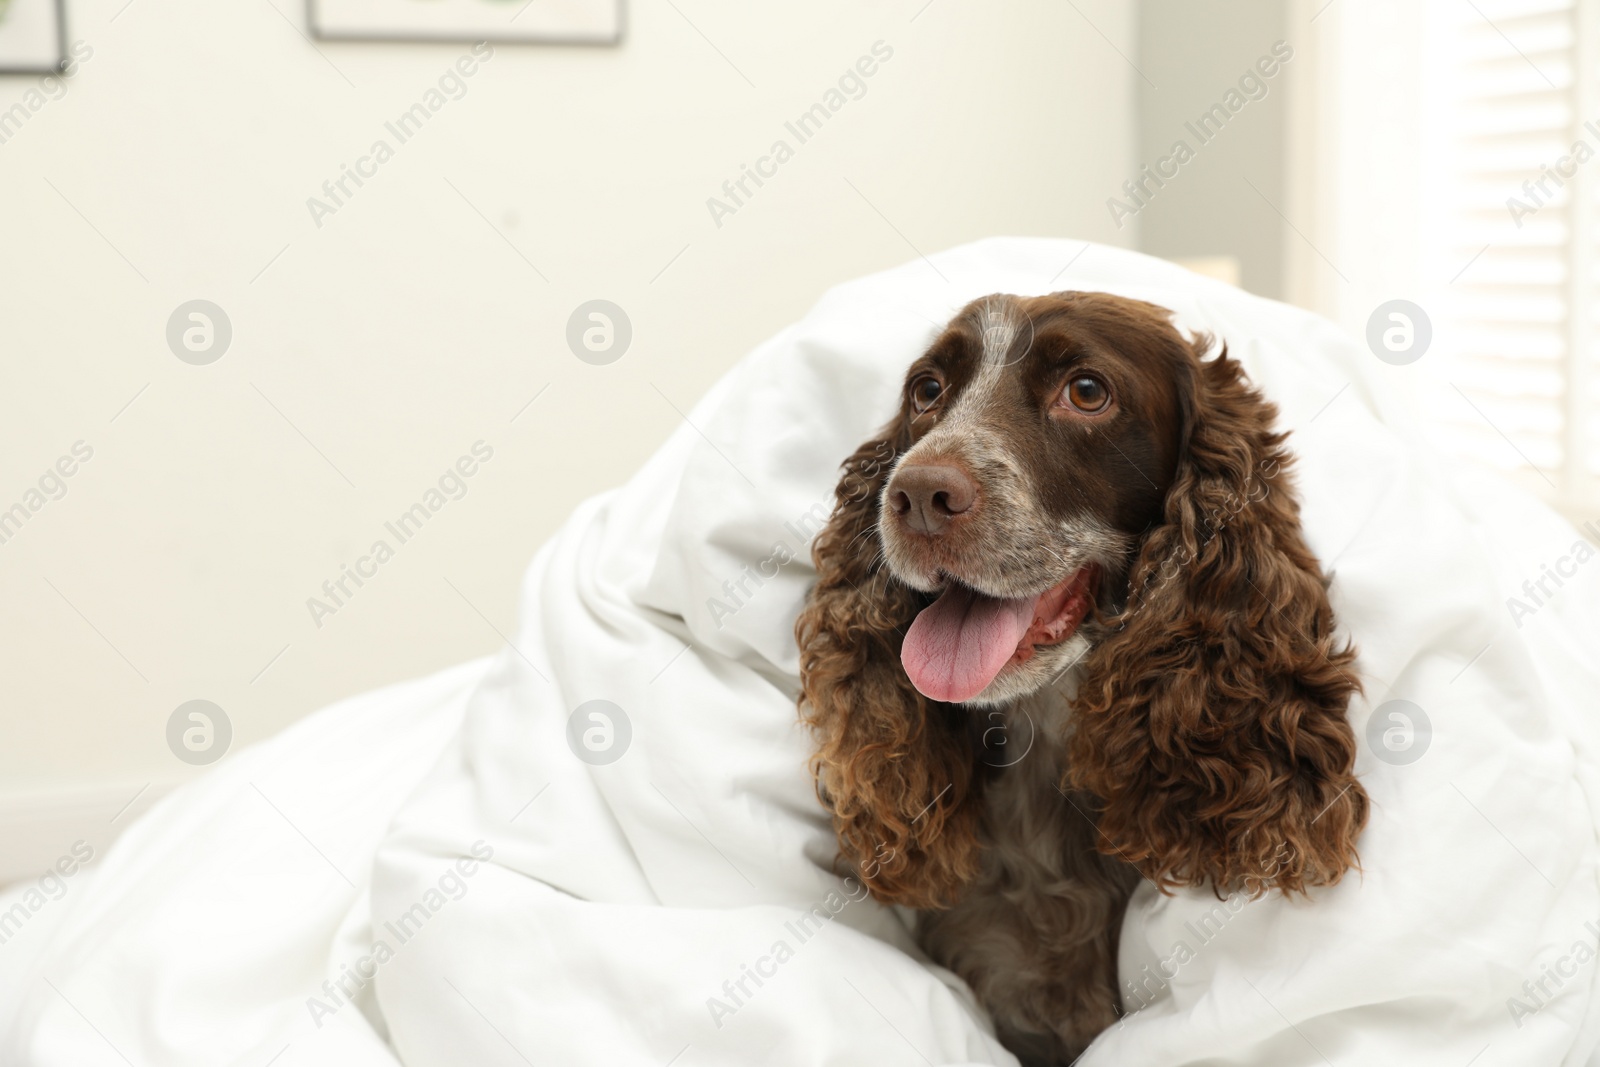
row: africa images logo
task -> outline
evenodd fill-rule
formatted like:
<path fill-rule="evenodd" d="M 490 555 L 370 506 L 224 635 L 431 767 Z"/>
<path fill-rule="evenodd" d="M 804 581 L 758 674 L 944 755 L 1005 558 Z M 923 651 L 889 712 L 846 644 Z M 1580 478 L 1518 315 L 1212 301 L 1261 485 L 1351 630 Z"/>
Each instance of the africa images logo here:
<path fill-rule="evenodd" d="M 862 99 L 868 91 L 868 80 L 895 55 L 893 47 L 880 39 L 871 46 L 869 55 L 863 55 L 837 79 L 836 85 L 828 88 L 819 100 L 791 121 L 784 122 L 784 129 L 794 143 L 787 137 L 776 138 L 766 153 L 756 158 L 754 167 L 741 163 L 739 176 L 724 181 L 721 189 L 722 197 L 708 197 L 706 203 L 712 221 L 720 230 L 726 217 L 736 214 L 768 180 L 776 177 L 781 166 L 794 158 L 797 148 L 815 137 L 832 117 L 843 109 L 849 101 Z"/>
<path fill-rule="evenodd" d="M 1274 42 L 1269 55 L 1263 55 L 1238 78 L 1237 85 L 1227 88 L 1220 99 L 1183 126 L 1195 142 L 1192 146 L 1186 138 L 1178 138 L 1165 155 L 1141 168 L 1137 177 L 1124 181 L 1122 189 L 1127 199 L 1108 197 L 1106 206 L 1111 219 L 1118 229 L 1122 228 L 1125 219 L 1137 215 L 1168 182 L 1178 177 L 1183 166 L 1197 157 L 1198 150 L 1219 137 L 1229 122 L 1251 102 L 1264 99 L 1269 94 L 1269 81 L 1294 57 L 1294 50 L 1286 41 Z"/>

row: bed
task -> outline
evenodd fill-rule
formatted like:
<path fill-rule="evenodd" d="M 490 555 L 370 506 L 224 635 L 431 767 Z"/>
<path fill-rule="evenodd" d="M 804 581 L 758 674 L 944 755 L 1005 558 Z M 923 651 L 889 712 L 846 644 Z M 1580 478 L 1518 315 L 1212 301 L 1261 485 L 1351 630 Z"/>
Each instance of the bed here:
<path fill-rule="evenodd" d="M 1522 491 L 1441 461 L 1420 441 L 1388 367 L 1325 320 L 1134 253 L 1075 241 L 995 238 L 840 286 L 729 372 L 628 485 L 583 503 L 528 567 L 515 641 L 495 656 L 329 706 L 164 799 L 0 948 L 0 1062 L 22 1064 L 442 1065 L 464 1063 L 747 1064 L 1012 1063 L 963 985 L 919 956 L 903 914 L 865 899 L 834 873 L 832 833 L 807 775 L 808 739 L 797 722 L 793 622 L 811 575 L 805 544 L 827 516 L 838 462 L 891 413 L 903 370 L 957 307 L 983 293 L 1102 289 L 1170 306 L 1182 327 L 1217 334 L 1280 408 L 1297 460 L 1308 540 L 1328 570 L 1341 623 L 1359 647 L 1364 692 L 1349 708 L 1373 811 L 1357 875 L 1301 900 L 1136 892 L 1119 947 L 1126 1014 L 1080 1061 L 1098 1064 L 1599 1064 L 1597 806 L 1600 802 L 1600 564 L 1579 568 L 1529 613 L 1508 603 L 1586 536 Z M 2 917 L 26 885 L 0 898 Z"/>

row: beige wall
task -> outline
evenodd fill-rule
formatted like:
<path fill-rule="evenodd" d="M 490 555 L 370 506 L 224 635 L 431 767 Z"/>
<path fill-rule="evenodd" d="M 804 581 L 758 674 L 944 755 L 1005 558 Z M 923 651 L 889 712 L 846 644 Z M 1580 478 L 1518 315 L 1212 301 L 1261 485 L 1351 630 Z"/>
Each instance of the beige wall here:
<path fill-rule="evenodd" d="M 1165 158 L 1167 171 L 1176 173 L 1161 186 L 1147 180 L 1147 204 L 1136 206 L 1140 249 L 1167 258 L 1228 256 L 1238 260 L 1242 287 L 1270 298 L 1284 297 L 1285 215 L 1292 215 L 1285 180 L 1286 117 L 1293 83 L 1319 30 L 1308 18 L 1291 19 L 1285 0 L 1141 0 L 1138 60 L 1148 78 L 1139 78 L 1139 165 L 1155 167 Z M 1199 118 L 1216 105 L 1239 104 L 1219 130 L 1199 127 Z M 1180 163 L 1172 150 L 1181 141 L 1194 156 Z"/>
<path fill-rule="evenodd" d="M 319 229 L 305 202 L 386 134 L 383 125 L 422 97 L 468 46 L 309 45 L 297 2 L 110 1 L 72 5 L 72 34 L 93 49 L 60 98 L 28 97 L 33 79 L 0 78 L 0 106 L 40 104 L 0 147 L 4 255 L 0 257 L 0 509 L 18 502 L 79 440 L 94 453 L 0 550 L 0 818 L 94 789 L 113 810 L 145 782 L 167 783 L 198 774 L 167 750 L 166 721 L 179 703 L 203 697 L 226 709 L 238 746 L 267 736 L 331 700 L 490 652 L 513 623 L 519 576 L 532 552 L 581 498 L 624 480 L 710 384 L 749 347 L 804 312 L 826 285 L 956 243 L 996 233 L 1068 235 L 1132 245 L 1136 227 L 1113 228 L 1103 201 L 1130 172 L 1135 153 L 1131 4 L 842 0 L 777 8 L 715 0 L 633 0 L 620 49 L 496 49 L 450 101 Z M 339 612 L 315 626 L 306 602 L 481 439 L 494 456 Z M 742 208 L 715 226 L 705 203 L 881 39 L 894 55 Z M 633 322 L 632 348 L 610 367 L 580 363 L 563 340 L 569 313 L 597 296 L 621 304 Z M 207 367 L 177 360 L 163 336 L 174 308 L 196 297 L 220 304 L 234 327 L 230 350 Z"/>

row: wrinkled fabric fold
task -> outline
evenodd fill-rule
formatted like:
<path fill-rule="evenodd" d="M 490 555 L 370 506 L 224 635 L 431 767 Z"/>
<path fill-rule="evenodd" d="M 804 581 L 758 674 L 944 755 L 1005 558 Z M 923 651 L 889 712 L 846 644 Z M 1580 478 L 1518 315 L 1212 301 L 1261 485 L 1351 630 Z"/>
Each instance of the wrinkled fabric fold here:
<path fill-rule="evenodd" d="M 1577 574 L 1531 616 L 1512 617 L 1506 602 L 1579 534 L 1518 489 L 1462 477 L 1421 448 L 1390 369 L 1323 320 L 1133 253 L 1068 241 L 997 238 L 844 285 L 732 370 L 627 486 L 582 505 L 528 568 L 515 644 L 489 660 L 336 705 L 227 761 L 144 816 L 71 896 L 53 930 L 25 955 L 0 953 L 0 987 L 23 990 L 16 1005 L 0 1005 L 0 1062 L 26 1064 L 121 1063 L 107 1041 L 139 1063 L 379 1064 L 659 1063 L 710 1064 L 1011 1063 L 961 984 L 919 957 L 901 914 L 878 906 L 833 870 L 834 842 L 808 773 L 809 740 L 797 721 L 794 621 L 812 576 L 807 546 L 829 513 L 839 462 L 892 414 L 904 369 L 966 300 L 993 292 L 1104 289 L 1174 308 L 1180 326 L 1221 336 L 1280 410 L 1294 452 L 1308 542 L 1330 573 L 1339 622 L 1359 648 L 1364 692 L 1349 709 L 1373 818 L 1360 843 L 1362 870 L 1301 900 L 1137 891 L 1123 929 L 1119 972 L 1128 1015 L 1081 1058 L 1082 1067 L 1219 1063 L 1264 1067 L 1331 1062 L 1586 1064 L 1599 1041 L 1594 960 L 1574 964 L 1575 945 L 1600 940 L 1596 829 L 1600 798 L 1600 564 Z M 262 793 L 305 834 L 285 827 Z"/>

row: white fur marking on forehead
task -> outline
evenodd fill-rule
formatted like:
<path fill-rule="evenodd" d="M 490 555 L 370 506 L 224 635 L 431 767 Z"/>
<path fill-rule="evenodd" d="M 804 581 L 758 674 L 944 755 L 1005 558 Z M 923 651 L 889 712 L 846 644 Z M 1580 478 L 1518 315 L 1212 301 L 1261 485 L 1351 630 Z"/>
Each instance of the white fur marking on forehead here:
<path fill-rule="evenodd" d="M 978 310 L 978 322 L 982 338 L 982 363 L 985 369 L 1002 367 L 1006 364 L 1009 351 L 1017 335 L 1018 326 L 1014 311 L 1009 301 L 999 300 L 986 300 Z"/>
<path fill-rule="evenodd" d="M 1002 298 L 984 300 L 971 319 L 979 330 L 982 346 L 976 370 L 940 423 L 912 449 L 923 453 L 975 448 L 979 439 L 979 415 L 1002 380 L 1010 349 L 1018 335 L 1019 322 L 1010 301 Z"/>
<path fill-rule="evenodd" d="M 978 366 L 975 373 L 964 389 L 946 422 L 953 433 L 980 410 L 1002 379 L 1010 349 L 1018 334 L 1018 323 L 1009 302 L 1004 300 L 986 300 L 976 312 L 982 345 Z"/>

